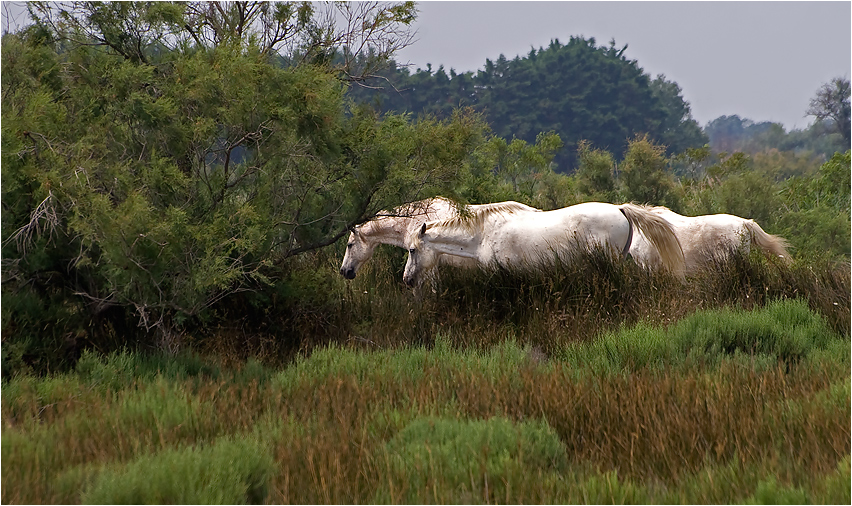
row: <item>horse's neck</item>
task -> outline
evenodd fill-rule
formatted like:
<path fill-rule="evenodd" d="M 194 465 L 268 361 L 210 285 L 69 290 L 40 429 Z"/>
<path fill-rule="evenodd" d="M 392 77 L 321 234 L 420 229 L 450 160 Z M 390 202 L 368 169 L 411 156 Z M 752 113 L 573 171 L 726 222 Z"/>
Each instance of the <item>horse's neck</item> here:
<path fill-rule="evenodd" d="M 469 231 L 453 227 L 444 227 L 439 230 L 430 238 L 429 245 L 438 253 L 468 258 L 479 259 L 482 243 L 482 232 L 474 233 L 473 234 Z"/>
<path fill-rule="evenodd" d="M 360 234 L 371 241 L 403 248 L 405 247 L 404 241 L 409 227 L 414 221 L 412 218 L 398 217 L 385 217 L 367 222 L 361 229 Z"/>

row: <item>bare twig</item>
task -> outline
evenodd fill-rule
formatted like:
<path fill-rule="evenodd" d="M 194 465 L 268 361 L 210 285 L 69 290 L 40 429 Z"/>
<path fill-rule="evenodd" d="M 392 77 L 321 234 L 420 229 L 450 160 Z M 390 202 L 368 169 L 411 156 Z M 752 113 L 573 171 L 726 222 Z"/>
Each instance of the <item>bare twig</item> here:
<path fill-rule="evenodd" d="M 52 204 L 53 195 L 51 190 L 48 190 L 48 195 L 33 211 L 30 216 L 30 220 L 5 241 L 4 245 L 14 240 L 22 255 L 26 255 L 28 247 L 33 241 L 33 237 L 43 235 L 46 231 L 48 234 L 48 242 L 52 238 L 59 223 L 59 219 L 55 209 Z"/>

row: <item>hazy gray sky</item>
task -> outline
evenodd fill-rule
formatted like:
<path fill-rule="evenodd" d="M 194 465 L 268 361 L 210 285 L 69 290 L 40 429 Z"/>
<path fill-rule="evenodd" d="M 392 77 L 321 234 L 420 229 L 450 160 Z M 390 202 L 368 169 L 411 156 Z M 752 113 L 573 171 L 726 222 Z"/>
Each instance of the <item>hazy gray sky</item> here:
<path fill-rule="evenodd" d="M 418 2 L 417 41 L 397 55 L 398 61 L 412 63 L 412 71 L 431 62 L 434 71 L 440 64 L 459 73 L 483 68 L 486 58 L 496 60 L 502 53 L 509 59 L 527 54 L 531 48 L 546 47 L 554 37 L 566 44 L 570 36 L 594 37 L 598 45 L 607 45 L 614 37 L 617 47 L 629 46 L 624 55 L 634 61 L 654 78 L 658 73 L 679 84 L 694 116 L 702 126 L 719 116 L 736 114 L 754 121 L 782 122 L 787 129 L 804 128 L 814 119 L 803 117 L 811 99 L 822 84 L 837 76 L 849 77 L 852 60 L 852 3 L 845 1 L 817 2 L 624 2 L 428 1 Z"/>
<path fill-rule="evenodd" d="M 525 56 L 531 48 L 546 47 L 554 37 L 566 44 L 570 36 L 594 37 L 598 45 L 606 45 L 614 38 L 619 48 L 628 45 L 625 56 L 636 61 L 651 77 L 661 74 L 680 85 L 694 117 L 703 126 L 719 116 L 736 114 L 754 121 L 782 122 L 787 129 L 806 127 L 813 118 L 803 116 L 820 85 L 839 75 L 849 78 L 852 65 L 852 1 L 802 2 L 668 1 L 664 2 L 486 1 L 418 1 L 417 40 L 397 55 L 399 63 L 411 62 L 413 70 L 429 63 L 462 73 L 483 68 L 486 58 Z M 20 2 L 3 2 L 3 28 L 7 28 L 7 14 L 17 17 L 21 11 Z"/>

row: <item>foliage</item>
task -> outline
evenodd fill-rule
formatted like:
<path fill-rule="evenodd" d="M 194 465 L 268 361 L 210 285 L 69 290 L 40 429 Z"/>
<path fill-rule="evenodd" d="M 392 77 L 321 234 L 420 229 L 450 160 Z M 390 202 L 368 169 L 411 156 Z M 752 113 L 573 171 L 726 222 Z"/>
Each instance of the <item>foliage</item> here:
<path fill-rule="evenodd" d="M 717 310 L 698 311 L 665 329 L 643 324 L 605 334 L 591 344 L 578 344 L 565 349 L 564 359 L 577 367 L 586 367 L 607 372 L 628 372 L 650 368 L 668 369 L 674 367 L 717 366 L 721 360 L 743 358 L 753 367 L 776 367 L 779 361 L 789 364 L 794 364 L 811 357 L 819 356 L 819 351 L 831 348 L 833 354 L 842 355 L 850 343 L 836 341 L 824 319 L 811 312 L 806 303 L 799 301 L 774 301 L 765 307 L 751 311 Z"/>
<path fill-rule="evenodd" d="M 683 99 L 681 87 L 675 82 L 666 80 L 665 74 L 659 74 L 651 83 L 651 90 L 665 111 L 665 115 L 658 128 L 660 133 L 655 133 L 655 137 L 662 145 L 666 146 L 666 153 L 672 155 L 681 153 L 691 148 L 699 147 L 707 143 L 707 135 L 699 126 L 697 121 L 692 118 L 689 103 Z"/>
<path fill-rule="evenodd" d="M 336 6 L 353 14 L 346 31 L 322 25 L 324 19 L 311 4 L 136 4 L 40 4 L 29 6 L 38 22 L 27 30 L 3 37 L 3 291 L 10 309 L 4 307 L 3 326 L 21 335 L 4 359 L 30 361 L 53 355 L 52 362 L 36 364 L 42 370 L 62 365 L 56 358 L 100 334 L 127 341 L 135 323 L 145 331 L 141 344 L 178 350 L 186 323 L 209 318 L 211 304 L 245 290 L 268 290 L 284 259 L 331 244 L 380 210 L 438 193 L 454 196 L 454 181 L 465 178 L 463 160 L 482 138 L 485 126 L 477 114 L 460 110 L 447 119 L 424 118 L 415 122 L 403 114 L 380 117 L 362 108 L 347 110 L 344 81 L 355 78 L 354 69 L 310 55 L 318 51 L 368 52 L 386 42 L 385 50 L 369 54 L 384 59 L 399 45 L 401 31 L 412 21 L 410 4 Z"/>
<path fill-rule="evenodd" d="M 616 48 L 614 40 L 607 46 L 597 46 L 594 38 L 571 37 L 567 45 L 553 39 L 547 48 L 532 49 L 526 57 L 509 60 L 502 55 L 496 60 L 487 59 L 483 70 L 458 74 L 451 68 L 449 75 L 441 65 L 434 71 L 430 65 L 413 73 L 394 67 L 384 75 L 391 85 L 380 89 L 355 88 L 351 91 L 356 100 L 368 103 L 378 103 L 382 110 L 446 115 L 457 106 L 469 106 L 484 113 L 495 134 L 505 139 L 517 138 L 531 143 L 539 132 L 553 131 L 560 136 L 565 148 L 556 154 L 555 160 L 558 172 L 570 173 L 578 166 L 575 154 L 581 140 L 588 140 L 594 145 L 620 153 L 625 151 L 628 139 L 643 134 L 667 146 L 667 155 L 707 143 L 706 138 L 692 118 L 678 85 L 659 76 L 654 80 L 644 73 L 635 60 L 629 60 L 624 54 L 628 46 Z"/>
<path fill-rule="evenodd" d="M 205 448 L 168 449 L 156 454 L 141 456 L 124 466 L 101 471 L 81 495 L 80 503 L 88 504 L 262 504 L 267 495 L 268 481 L 273 469 L 273 459 L 261 444 L 246 438 L 233 439 L 222 439 Z"/>
<path fill-rule="evenodd" d="M 644 319 L 679 318 L 696 309 L 729 303 L 751 307 L 770 297 L 804 297 L 838 329 L 847 328 L 844 290 L 848 281 L 841 268 L 849 257 L 849 152 L 836 154 L 820 167 L 823 155 L 835 152 L 830 137 L 730 117 L 713 123 L 707 132 L 736 130 L 730 147 L 742 151 L 718 152 L 697 133 L 679 86 L 660 76 L 652 81 L 620 50 L 580 38 L 531 51 L 525 58 L 491 60 L 479 75 L 427 71 L 385 73 L 402 92 L 385 96 L 384 108 L 419 112 L 379 114 L 364 104 L 364 81 L 404 43 L 413 12 L 411 4 L 93 4 L 30 4 L 36 25 L 3 38 L 2 212 L 3 378 L 34 372 L 41 374 L 89 363 L 88 350 L 207 350 L 239 362 L 256 355 L 278 361 L 329 342 L 429 343 L 442 325 L 489 344 L 509 334 L 545 348 Z M 399 285 L 404 251 L 379 248 L 372 268 L 351 284 L 337 276 L 342 236 L 381 210 L 437 194 L 473 204 L 514 199 L 545 210 L 591 200 L 619 203 L 630 200 L 668 206 L 686 215 L 730 213 L 756 220 L 766 231 L 790 239 L 796 264 L 786 272 L 758 258 L 739 256 L 685 288 L 626 263 L 595 254 L 560 269 L 550 278 L 534 279 L 509 272 L 493 276 L 445 272 L 441 295 L 418 302 Z M 577 162 L 571 176 L 561 171 L 566 156 Z"/>
<path fill-rule="evenodd" d="M 539 193 L 542 189 L 546 175 L 552 173 L 552 162 L 554 154 L 563 146 L 559 136 L 552 132 L 538 134 L 534 144 L 530 145 L 526 141 L 516 138 L 509 142 L 500 137 L 491 137 L 485 144 L 481 153 L 482 159 L 490 161 L 493 166 L 493 171 L 499 180 L 506 181 L 512 186 L 506 193 L 525 202 L 537 202 Z"/>
<path fill-rule="evenodd" d="M 810 255 L 833 257 L 849 257 L 850 251 L 850 179 L 852 168 L 850 161 L 850 150 L 843 153 L 837 153 L 828 161 L 819 168 L 818 173 L 811 178 L 794 178 L 787 181 L 783 190 L 784 201 L 789 210 L 780 218 L 779 223 L 784 235 L 790 238 L 798 249 Z"/>
<path fill-rule="evenodd" d="M 849 78 L 841 77 L 836 77 L 828 83 L 823 84 L 811 101 L 806 114 L 810 116 L 814 116 L 817 120 L 827 130 L 838 134 L 844 139 L 844 147 L 849 148 L 852 123 L 852 105 L 850 105 L 850 98 L 852 94 Z"/>
<path fill-rule="evenodd" d="M 414 2 L 384 3 L 377 2 L 320 4 L 302 1 L 276 2 L 177 2 L 112 4 L 74 1 L 60 4 L 48 2 L 29 2 L 27 8 L 38 30 L 60 36 L 75 44 L 104 46 L 134 63 L 150 63 L 155 56 L 164 52 L 209 51 L 222 46 L 246 46 L 261 54 L 283 59 L 291 66 L 303 63 L 330 64 L 349 81 L 359 81 L 382 67 L 395 52 L 412 42 L 410 26 L 415 16 Z"/>
<path fill-rule="evenodd" d="M 578 145 L 578 157 L 579 165 L 573 176 L 577 183 L 577 189 L 581 194 L 589 196 L 589 200 L 604 202 L 612 202 L 616 200 L 616 191 L 614 173 L 615 163 L 613 157 L 609 152 L 598 149 L 593 149 L 588 141 L 581 141 Z"/>
<path fill-rule="evenodd" d="M 667 161 L 664 155 L 664 147 L 652 144 L 646 137 L 638 137 L 629 143 L 619 175 L 621 194 L 625 200 L 646 204 L 662 205 L 671 209 L 676 212 L 681 210 L 678 196 L 675 192 L 675 183 L 674 179 L 667 169 Z"/>
<path fill-rule="evenodd" d="M 766 121 L 759 122 L 733 115 L 731 116 L 721 116 L 709 122 L 703 129 L 709 139 L 709 143 L 714 151 L 730 153 L 738 150 L 752 155 L 769 150 L 792 151 L 796 153 L 812 153 L 824 160 L 830 157 L 834 152 L 848 149 L 848 143 L 844 144 L 842 136 L 838 133 L 827 132 L 822 124 L 816 123 L 804 129 L 795 129 L 787 132 L 783 125 Z"/>
<path fill-rule="evenodd" d="M 514 423 L 506 418 L 495 417 L 487 420 L 473 420 L 469 421 L 435 418 L 418 418 L 399 431 L 386 445 L 385 451 L 391 455 L 389 483 L 403 483 L 408 490 L 401 493 L 402 499 L 389 490 L 377 491 L 377 502 L 414 503 L 429 495 L 437 502 L 453 502 L 465 497 L 485 502 L 498 502 L 511 493 L 512 482 L 524 473 L 533 476 L 563 469 L 567 463 L 565 450 L 556 434 L 541 422 Z M 434 497 L 435 488 L 442 489 L 442 496 Z"/>

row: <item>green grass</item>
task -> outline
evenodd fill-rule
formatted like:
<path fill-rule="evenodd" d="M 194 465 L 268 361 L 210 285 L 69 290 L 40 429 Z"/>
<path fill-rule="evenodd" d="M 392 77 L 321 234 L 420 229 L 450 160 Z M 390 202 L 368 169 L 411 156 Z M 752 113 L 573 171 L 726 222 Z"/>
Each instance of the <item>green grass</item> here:
<path fill-rule="evenodd" d="M 850 353 L 850 341 L 836 338 L 824 319 L 809 309 L 805 302 L 793 300 L 780 300 L 750 311 L 739 309 L 700 310 L 666 328 L 642 323 L 604 334 L 590 343 L 572 344 L 564 348 L 561 359 L 577 367 L 610 372 L 677 367 L 718 366 L 721 359 L 745 361 L 752 367 L 770 368 L 782 363 L 787 365 L 805 360 L 816 362 L 826 353 L 836 357 L 848 357 Z"/>
<path fill-rule="evenodd" d="M 567 460 L 564 448 L 556 434 L 540 421 L 514 423 L 506 418 L 497 417 L 484 420 L 466 420 L 426 417 L 413 420 L 386 443 L 383 449 L 389 465 L 385 482 L 376 494 L 374 502 L 417 503 L 427 496 L 430 502 L 513 502 L 512 489 L 529 487 L 532 481 L 553 475 L 566 468 Z"/>
<path fill-rule="evenodd" d="M 74 490 L 83 490 L 77 499 L 84 504 L 258 504 L 266 498 L 269 478 L 273 470 L 273 461 L 266 448 L 258 442 L 247 438 L 234 439 L 224 438 L 204 447 L 171 448 L 152 454 L 144 454 L 125 464 L 105 466 L 96 472 L 89 469 L 72 468 L 58 477 L 59 488 L 67 498 L 74 498 Z"/>
<path fill-rule="evenodd" d="M 196 355 L 150 356 L 121 352 L 105 356 L 85 354 L 73 372 L 47 377 L 22 376 L 3 383 L 2 496 L 3 503 L 193 502 L 404 503 L 547 503 L 849 503 L 850 342 L 802 301 L 778 300 L 750 311 L 730 308 L 699 311 L 669 325 L 634 324 L 581 342 L 569 342 L 547 357 L 529 343 L 521 344 L 509 337 L 492 346 L 465 346 L 450 326 L 431 343 L 372 351 L 333 343 L 278 369 L 251 360 L 236 368 Z"/>

